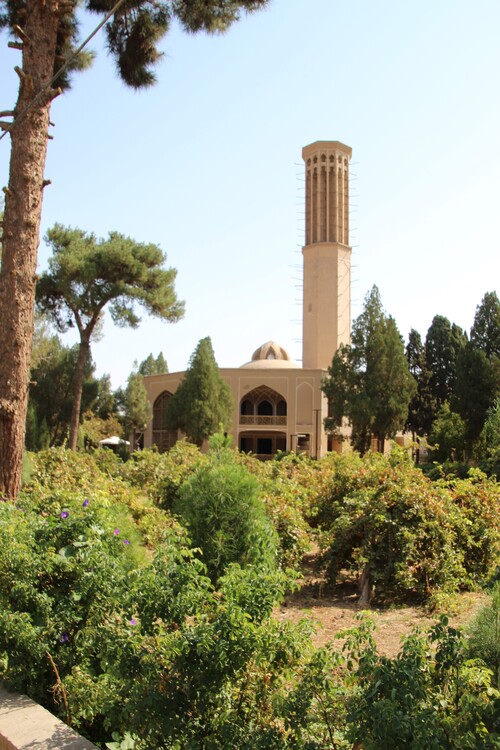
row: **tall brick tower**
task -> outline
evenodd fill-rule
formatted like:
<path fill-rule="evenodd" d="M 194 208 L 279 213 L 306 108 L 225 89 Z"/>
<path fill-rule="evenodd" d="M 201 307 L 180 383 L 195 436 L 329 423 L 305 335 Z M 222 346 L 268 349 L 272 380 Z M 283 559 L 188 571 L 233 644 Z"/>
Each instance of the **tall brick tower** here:
<path fill-rule="evenodd" d="M 337 141 L 317 141 L 303 148 L 302 155 L 305 165 L 306 184 L 305 199 L 305 245 L 303 249 L 303 341 L 302 368 L 328 368 L 339 345 L 350 341 L 351 321 L 351 248 L 349 244 L 349 163 L 352 153 L 351 148 Z"/>

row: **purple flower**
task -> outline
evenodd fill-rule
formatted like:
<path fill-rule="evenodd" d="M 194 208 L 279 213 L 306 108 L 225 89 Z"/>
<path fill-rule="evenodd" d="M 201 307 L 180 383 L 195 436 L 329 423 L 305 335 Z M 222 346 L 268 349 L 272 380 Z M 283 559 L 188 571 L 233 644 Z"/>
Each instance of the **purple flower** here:
<path fill-rule="evenodd" d="M 133 626 L 136 626 L 137 625 L 137 621 L 133 618 L 129 620 L 129 624 Z"/>
<path fill-rule="evenodd" d="M 61 518 L 64 519 L 68 517 L 69 516 L 69 512 L 65 510 L 63 510 L 60 515 Z"/>
<path fill-rule="evenodd" d="M 116 528 L 115 527 L 114 533 L 113 531 L 114 535 L 119 535 L 120 533 L 120 529 Z"/>
<path fill-rule="evenodd" d="M 84 500 L 82 504 L 82 507 L 87 507 L 89 504 L 90 500 L 88 498 Z"/>
<path fill-rule="evenodd" d="M 59 638 L 59 641 L 62 643 L 68 642 L 69 640 L 69 636 L 66 632 L 62 632 Z"/>
<path fill-rule="evenodd" d="M 125 545 L 129 545 L 130 543 L 131 542 L 127 539 L 124 539 L 123 542 Z"/>

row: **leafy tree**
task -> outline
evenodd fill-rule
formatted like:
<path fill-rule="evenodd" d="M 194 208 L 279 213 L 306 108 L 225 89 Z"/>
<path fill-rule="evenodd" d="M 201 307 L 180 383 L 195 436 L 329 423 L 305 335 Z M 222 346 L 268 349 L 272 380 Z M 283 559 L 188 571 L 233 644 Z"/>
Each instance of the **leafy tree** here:
<path fill-rule="evenodd" d="M 106 418 L 100 417 L 93 411 L 88 411 L 83 413 L 82 419 L 79 430 L 79 442 L 86 448 L 98 448 L 100 441 L 114 435 L 120 436 L 122 430 L 122 426 L 117 415 L 110 415 Z"/>
<path fill-rule="evenodd" d="M 57 225 L 47 233 L 47 240 L 54 252 L 49 261 L 49 271 L 42 274 L 37 285 L 37 304 L 51 316 L 60 331 L 76 326 L 80 337 L 79 351 L 74 376 L 73 405 L 70 428 L 69 448 L 76 449 L 81 407 L 81 396 L 85 363 L 89 357 L 91 337 L 102 319 L 105 306 L 109 305 L 113 321 L 118 325 L 136 327 L 140 321 L 135 309 L 137 303 L 149 313 L 168 321 L 177 321 L 183 314 L 183 303 L 178 301 L 174 290 L 175 270 L 163 268 L 166 257 L 158 246 L 142 244 L 115 232 L 110 233 L 106 241 L 79 230 Z"/>
<path fill-rule="evenodd" d="M 463 460 L 466 447 L 465 425 L 459 414 L 450 410 L 448 403 L 444 403 L 439 412 L 433 424 L 431 432 L 429 436 L 429 441 L 432 459 L 441 462 L 450 461 L 459 461 Z"/>
<path fill-rule="evenodd" d="M 440 315 L 435 315 L 426 335 L 425 350 L 426 365 L 430 372 L 430 388 L 432 397 L 434 401 L 434 419 L 444 402 L 450 402 L 454 392 L 456 377 L 457 360 L 459 353 L 464 347 L 467 341 L 466 333 L 455 324 L 451 324 L 448 319 Z"/>
<path fill-rule="evenodd" d="M 136 446 L 136 440 L 135 433 L 143 433 L 146 426 L 151 419 L 151 411 L 146 390 L 143 383 L 143 376 L 138 372 L 134 372 L 129 375 L 124 394 L 124 415 L 123 422 L 127 434 L 132 434 L 132 438 L 134 449 Z"/>
<path fill-rule="evenodd" d="M 167 362 L 161 352 L 156 358 L 151 354 L 139 364 L 134 361 L 134 367 L 127 380 L 125 388 L 120 388 L 114 393 L 121 415 L 122 422 L 126 435 L 131 436 L 134 447 L 143 447 L 143 435 L 145 427 L 151 419 L 151 411 L 145 387 L 143 381 L 143 376 L 150 375 L 168 373 Z"/>
<path fill-rule="evenodd" d="M 487 413 L 496 396 L 500 391 L 500 383 L 496 384 L 494 370 L 484 351 L 475 347 L 470 340 L 459 354 L 457 361 L 457 370 L 454 395 L 451 404 L 463 420 L 465 428 L 465 436 L 468 452 L 472 451 L 473 444 L 479 437 L 483 428 Z"/>
<path fill-rule="evenodd" d="M 483 430 L 484 434 L 485 444 L 487 448 L 496 449 L 500 449 L 500 398 L 498 398 L 490 409 L 489 409 Z"/>
<path fill-rule="evenodd" d="M 364 310 L 354 322 L 351 344 L 341 346 L 334 356 L 327 376 L 321 388 L 329 400 L 332 416 L 325 420 L 325 426 L 329 429 L 339 428 L 343 417 L 347 417 L 352 425 L 352 438 L 354 446 L 362 453 L 369 449 L 372 433 L 377 438 L 379 450 L 383 451 L 385 438 L 394 436 L 405 424 L 408 414 L 408 406 L 416 388 L 414 379 L 410 373 L 405 355 L 404 345 L 393 318 L 384 314 L 378 289 L 375 285 L 365 298 Z"/>
<path fill-rule="evenodd" d="M 50 355 L 55 345 L 57 346 L 61 344 L 58 336 L 52 330 L 48 316 L 39 311 L 35 311 L 33 343 L 31 358 L 31 371 L 36 370 Z"/>
<path fill-rule="evenodd" d="M 474 323 L 471 329 L 470 338 L 471 342 L 475 348 L 484 352 L 486 356 L 490 359 L 494 356 L 500 357 L 500 300 L 495 292 L 489 292 L 485 294 L 481 303 L 476 309 Z"/>
<path fill-rule="evenodd" d="M 163 354 L 161 352 L 156 358 L 151 354 L 138 365 L 138 373 L 143 376 L 160 374 L 164 374 L 168 373 L 168 366 Z"/>
<path fill-rule="evenodd" d="M 111 379 L 109 375 L 105 374 L 98 379 L 98 389 L 95 401 L 92 406 L 93 411 L 100 419 L 106 419 L 113 415 L 117 414 L 116 402 L 115 395 L 112 389 Z"/>
<path fill-rule="evenodd" d="M 500 479 L 500 398 L 497 398 L 493 405 L 488 410 L 484 426 L 480 437 L 478 455 L 480 462 L 481 469 L 492 475 Z"/>
<path fill-rule="evenodd" d="M 206 337 L 200 341 L 191 359 L 183 380 L 169 401 L 167 411 L 167 424 L 170 430 L 180 429 L 190 441 L 200 446 L 207 439 L 221 428 L 226 429 L 230 426 L 233 407 L 232 395 L 228 386 L 221 378 L 214 354 L 210 338 Z"/>
<path fill-rule="evenodd" d="M 2 123 L 11 137 L 10 175 L 5 199 L 2 266 L 0 272 L 0 318 L 3 324 L 0 339 L 0 491 L 12 497 L 18 494 L 22 468 L 33 321 L 37 257 L 43 191 L 47 184 L 44 174 L 52 100 L 69 87 L 72 72 L 87 67 L 93 56 L 79 49 L 77 13 L 82 9 L 74 3 L 61 4 L 55 0 L 0 0 L 0 29 L 5 28 L 18 39 L 12 44 L 22 52 L 22 65 L 16 68 L 20 81 L 17 102 L 10 113 L 4 112 L 3 117 L 12 117 L 12 122 Z M 244 13 L 264 8 L 268 0 L 179 0 L 174 3 L 164 0 L 154 4 L 148 0 L 112 5 L 111 0 L 84 0 L 84 8 L 100 16 L 103 22 L 115 11 L 107 28 L 108 50 L 116 62 L 120 78 L 135 90 L 155 83 L 154 68 L 161 55 L 157 47 L 175 18 L 187 32 L 223 32 Z"/>
<path fill-rule="evenodd" d="M 50 341 L 50 348 L 46 348 L 43 356 L 32 370 L 26 436 L 26 447 L 30 450 L 39 450 L 52 446 L 60 445 L 68 439 L 73 405 L 73 384 L 75 369 L 78 358 L 78 346 L 68 347 L 63 345 L 58 337 L 54 336 Z M 94 374 L 94 368 L 90 358 L 84 362 L 81 405 L 83 412 L 92 409 L 98 397 L 100 385 Z"/>
<path fill-rule="evenodd" d="M 489 409 L 500 394 L 500 302 L 495 292 L 486 294 L 476 309 L 475 319 L 470 334 L 470 341 L 461 351 L 457 359 L 457 372 L 454 397 L 451 405 L 460 415 L 465 422 L 467 443 L 470 452 L 480 435 Z"/>

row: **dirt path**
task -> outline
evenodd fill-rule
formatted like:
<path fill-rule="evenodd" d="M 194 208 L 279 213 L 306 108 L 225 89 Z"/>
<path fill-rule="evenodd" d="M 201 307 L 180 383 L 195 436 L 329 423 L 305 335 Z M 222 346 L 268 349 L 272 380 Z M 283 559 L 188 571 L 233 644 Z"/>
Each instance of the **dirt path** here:
<path fill-rule="evenodd" d="M 356 625 L 355 617 L 359 610 L 357 603 L 358 596 L 355 586 L 347 584 L 335 587 L 326 587 L 322 579 L 315 576 L 314 569 L 314 559 L 312 555 L 306 562 L 304 579 L 300 590 L 286 599 L 283 605 L 275 614 L 276 620 L 298 622 L 305 618 L 312 620 L 316 627 L 316 633 L 313 640 L 316 646 L 323 645 L 334 639 L 335 635 L 343 629 Z M 375 636 L 380 653 L 393 658 L 400 649 L 401 639 L 416 627 L 426 629 L 434 624 L 437 615 L 430 614 L 420 607 L 403 606 L 384 609 L 372 608 L 370 611 L 377 625 Z M 458 602 L 458 612 L 450 617 L 450 625 L 461 626 L 467 623 L 487 600 L 487 595 L 480 593 L 467 593 L 460 595 Z"/>

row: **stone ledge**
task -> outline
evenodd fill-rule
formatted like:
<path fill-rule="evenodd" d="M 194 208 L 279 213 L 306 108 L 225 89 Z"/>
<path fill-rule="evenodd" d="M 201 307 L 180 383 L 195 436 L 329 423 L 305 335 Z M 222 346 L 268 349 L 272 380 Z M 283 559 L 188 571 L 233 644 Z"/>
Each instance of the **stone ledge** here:
<path fill-rule="evenodd" d="M 96 750 L 96 746 L 81 736 L 45 709 L 37 704 L 26 696 L 8 692 L 0 685 L 0 750 Z"/>

